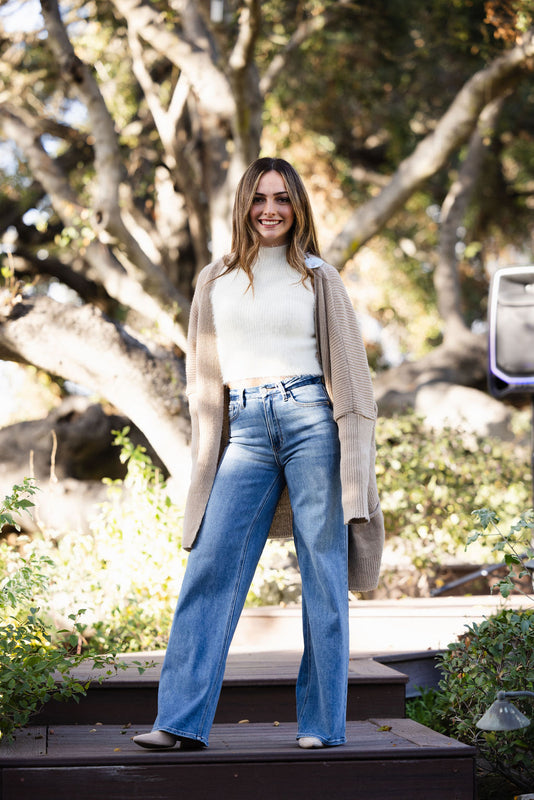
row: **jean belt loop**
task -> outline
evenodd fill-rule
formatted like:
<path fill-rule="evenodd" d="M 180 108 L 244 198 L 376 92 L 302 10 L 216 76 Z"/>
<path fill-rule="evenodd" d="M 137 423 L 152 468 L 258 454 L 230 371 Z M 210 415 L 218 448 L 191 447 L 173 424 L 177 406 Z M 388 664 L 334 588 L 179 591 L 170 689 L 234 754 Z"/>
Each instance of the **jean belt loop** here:
<path fill-rule="evenodd" d="M 283 381 L 281 381 L 277 383 L 277 387 L 281 393 L 282 395 L 283 400 L 285 403 L 288 399 L 288 394 L 285 386 Z"/>

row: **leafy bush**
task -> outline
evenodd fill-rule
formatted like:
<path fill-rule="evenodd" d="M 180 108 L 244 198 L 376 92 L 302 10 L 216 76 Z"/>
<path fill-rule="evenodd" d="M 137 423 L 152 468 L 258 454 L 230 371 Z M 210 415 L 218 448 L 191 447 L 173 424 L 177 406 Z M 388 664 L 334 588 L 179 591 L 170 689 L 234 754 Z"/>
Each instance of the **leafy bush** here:
<path fill-rule="evenodd" d="M 449 726 L 441 717 L 439 713 L 439 709 L 443 702 L 443 694 L 438 690 L 433 688 L 417 687 L 419 692 L 419 696 L 408 699 L 406 703 L 406 716 L 415 721 L 438 732 L 449 735 Z"/>
<path fill-rule="evenodd" d="M 39 490 L 34 482 L 28 478 L 24 478 L 22 485 L 13 485 L 12 494 L 5 497 L 0 508 L 0 533 L 5 525 L 9 525 L 20 531 L 20 525 L 14 518 L 13 514 L 28 513 L 30 509 L 35 506 L 31 497 Z"/>
<path fill-rule="evenodd" d="M 400 567 L 414 570 L 425 577 L 427 584 L 432 582 L 438 565 L 452 561 L 465 561 L 465 544 L 472 530 L 471 509 L 485 506 L 498 507 L 504 520 L 509 521 L 529 505 L 530 467 L 526 451 L 524 459 L 518 458 L 518 444 L 463 433 L 453 429 L 429 430 L 414 412 L 380 420 L 377 429 L 377 474 L 387 536 L 384 564 L 384 580 L 387 584 L 389 571 L 394 572 Z M 472 557 L 479 563 L 494 559 L 491 546 L 480 539 L 476 547 L 471 548 Z"/>
<path fill-rule="evenodd" d="M 505 609 L 479 624 L 473 623 L 457 643 L 449 644 L 441 659 L 442 679 L 440 683 L 441 694 L 433 700 L 438 723 L 446 728 L 448 733 L 463 742 L 477 746 L 480 754 L 490 770 L 506 777 L 522 790 L 531 789 L 534 784 L 534 724 L 522 730 L 506 732 L 486 732 L 477 728 L 476 723 L 496 698 L 498 691 L 534 690 L 534 609 L 519 611 Z M 532 702 L 524 698 L 514 698 L 514 703 L 526 716 L 533 717 Z"/>
<path fill-rule="evenodd" d="M 17 570 L 1 582 L 0 589 L 0 738 L 11 742 L 17 729 L 27 724 L 31 717 L 50 699 L 63 700 L 85 694 L 91 681 L 84 684 L 80 683 L 73 670 L 88 658 L 72 652 L 78 645 L 80 626 L 77 614 L 69 615 L 71 629 L 54 632 L 59 641 L 53 641 L 52 632 L 40 615 L 40 609 L 35 605 L 36 597 L 43 594 L 49 585 L 46 570 L 54 565 L 48 557 L 32 555 L 27 559 L 22 559 Z M 0 522 L 15 525 L 13 514 L 28 511 L 33 505 L 31 496 L 36 490 L 34 483 L 25 478 L 23 486 L 15 486 L 11 495 L 6 497 L 0 509 Z M 120 666 L 113 655 L 105 655 L 91 660 L 94 669 L 107 669 L 106 674 L 98 676 L 100 681 Z"/>
<path fill-rule="evenodd" d="M 480 522 L 482 529 L 474 532 L 469 538 L 466 547 L 482 539 L 491 544 L 492 552 L 497 553 L 508 568 L 508 574 L 495 585 L 497 589 L 503 597 L 507 597 L 517 588 L 517 580 L 531 575 L 525 566 L 526 562 L 534 557 L 534 551 L 532 546 L 534 525 L 534 509 L 522 513 L 517 521 L 511 525 L 508 533 L 503 532 L 499 525 L 500 520 L 497 514 L 489 508 L 475 510 L 473 514 Z"/>
<path fill-rule="evenodd" d="M 141 446 L 132 446 L 126 429 L 115 434 L 115 444 L 121 448 L 121 460 L 128 465 L 125 480 L 109 481 L 108 499 L 91 522 L 91 534 L 81 534 L 75 531 L 56 536 L 49 531 L 45 537 L 19 538 L 17 549 L 0 542 L 0 570 L 13 571 L 23 565 L 23 559 L 32 556 L 49 560 L 45 569 L 50 584 L 41 611 L 53 628 L 63 628 L 69 624 L 69 609 L 83 606 L 86 612 L 77 618 L 78 634 L 85 652 L 102 653 L 110 651 L 134 652 L 165 648 L 187 560 L 187 553 L 181 549 L 182 512 L 169 498 L 166 483 Z M 299 601 L 300 595 L 300 579 L 291 545 L 272 541 L 268 546 L 247 598 L 247 605 L 275 604 Z"/>

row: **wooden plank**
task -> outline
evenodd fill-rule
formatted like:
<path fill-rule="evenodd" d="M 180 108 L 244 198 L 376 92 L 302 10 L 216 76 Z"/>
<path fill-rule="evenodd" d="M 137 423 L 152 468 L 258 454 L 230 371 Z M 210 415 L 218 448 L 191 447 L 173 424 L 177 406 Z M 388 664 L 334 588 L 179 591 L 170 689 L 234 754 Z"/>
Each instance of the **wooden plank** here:
<path fill-rule="evenodd" d="M 294 763 L 289 762 L 230 764 L 153 764 L 111 767 L 87 767 L 22 770 L 8 770 L 4 777 L 3 800 L 73 800 L 93 800 L 98 797 L 120 800 L 168 800 L 186 797 L 190 800 L 203 800 L 212 795 L 233 800 L 322 800 L 333 795 L 337 800 L 411 800 L 417 797 L 439 800 L 474 800 L 474 766 L 466 759 L 422 761 L 399 759 L 387 761 L 374 760 L 355 763 L 347 760 L 332 762 L 322 760 Z"/>
<path fill-rule="evenodd" d="M 231 655 L 228 661 L 221 695 L 215 719 L 216 723 L 234 722 L 245 717 L 255 722 L 269 720 L 272 714 L 281 721 L 292 721 L 295 717 L 295 687 L 301 655 L 292 651 L 266 654 L 260 653 Z M 136 721 L 151 724 L 156 717 L 158 680 L 163 656 L 161 654 L 158 667 L 139 676 L 136 669 L 126 673 L 120 672 L 101 685 L 94 684 L 86 697 L 79 698 L 79 702 L 60 703 L 52 700 L 34 720 L 40 724 L 86 724 L 99 722 L 110 723 L 125 723 L 131 719 L 132 709 L 142 709 Z M 364 719 L 370 716 L 404 716 L 404 687 L 408 678 L 401 673 L 369 658 L 353 659 L 349 663 L 349 683 L 347 713 L 347 719 Z M 75 672 L 82 682 L 92 674 L 88 667 Z M 131 655 L 123 660 L 137 660 L 137 656 Z"/>
<path fill-rule="evenodd" d="M 227 661 L 224 677 L 225 684 L 255 683 L 253 684 L 296 682 L 302 653 L 295 651 L 279 651 L 266 653 L 257 652 L 251 653 L 230 654 Z M 106 678 L 100 688 L 109 688 L 135 685 L 158 686 L 164 655 L 164 651 L 160 653 L 140 654 L 127 654 L 119 657 L 122 662 L 129 665 L 128 670 L 120 670 L 108 677 L 106 670 L 93 670 L 90 663 L 77 667 L 72 674 L 82 683 L 92 679 L 97 687 L 97 678 Z M 371 658 L 352 656 L 349 663 L 349 680 L 357 682 L 389 681 L 406 684 L 407 677 L 401 672 Z M 140 675 L 134 663 L 154 662 Z"/>
<path fill-rule="evenodd" d="M 433 748 L 445 749 L 450 748 L 459 749 L 466 748 L 475 754 L 476 749 L 424 726 L 410 719 L 401 719 L 382 718 L 368 720 L 378 727 L 389 727 L 394 734 L 402 738 L 403 740 L 412 742 L 421 748 L 429 746 Z"/>
<path fill-rule="evenodd" d="M 31 726 L 17 732 L 15 739 L 12 743 L 8 743 L 6 740 L 2 739 L 0 743 L 0 767 L 3 761 L 10 761 L 18 757 L 31 759 L 46 754 L 47 740 L 47 730 L 46 726 Z"/>
<path fill-rule="evenodd" d="M 390 667 L 371 658 L 350 658 L 349 665 L 349 680 L 354 679 L 357 681 L 368 683 L 376 682 L 381 683 L 393 683 L 406 684 L 408 680 L 408 676 L 396 669 Z"/>
<path fill-rule="evenodd" d="M 133 743 L 132 738 L 136 733 L 147 731 L 145 726 L 94 725 L 58 726 L 49 730 L 46 753 L 28 753 L 23 744 L 19 752 L 15 746 L 9 757 L 3 757 L 2 766 L 40 766 L 44 759 L 49 766 L 143 763 L 148 759 L 160 763 L 175 762 L 212 763 L 226 761 L 321 760 L 384 758 L 416 755 L 420 758 L 433 757 L 474 756 L 475 749 L 429 730 L 410 720 L 377 719 L 373 721 L 351 722 L 347 725 L 347 742 L 344 746 L 307 751 L 298 747 L 296 740 L 296 723 L 274 723 L 219 725 L 214 727 L 210 739 L 210 747 L 197 751 L 181 751 L 177 748 L 169 751 L 155 752 L 142 749 Z"/>
<path fill-rule="evenodd" d="M 296 724 L 219 725 L 214 727 L 209 748 L 198 751 L 148 751 L 136 746 L 131 738 L 139 729 L 134 726 L 127 728 L 116 725 L 62 726 L 49 730 L 47 750 L 28 748 L 25 737 L 21 738 L 1 762 L 1 800 L 92 800 L 96 797 L 120 800 L 169 800 L 174 797 L 203 800 L 212 794 L 233 800 L 273 800 L 322 800 L 331 794 L 338 800 L 412 800 L 417 796 L 434 800 L 474 800 L 475 750 L 427 729 L 411 720 L 377 719 L 347 724 L 348 741 L 346 746 L 304 751 L 296 745 Z"/>
<path fill-rule="evenodd" d="M 81 697 L 78 703 L 49 703 L 36 718 L 36 722 L 53 725 L 125 722 L 130 721 L 132 712 L 137 713 L 137 721 L 149 725 L 156 718 L 157 702 L 157 687 L 132 687 L 118 687 L 113 690 L 91 689 L 86 697 Z M 243 684 L 224 685 L 218 704 L 215 719 L 215 723 L 230 723 L 246 717 L 254 722 L 266 721 L 274 717 L 281 721 L 295 720 L 295 685 L 291 683 L 271 683 L 260 685 Z M 371 715 L 390 716 L 404 716 L 405 711 L 404 688 L 402 684 L 382 684 L 377 682 L 368 684 L 349 684 L 347 699 L 347 719 L 366 719 Z"/>

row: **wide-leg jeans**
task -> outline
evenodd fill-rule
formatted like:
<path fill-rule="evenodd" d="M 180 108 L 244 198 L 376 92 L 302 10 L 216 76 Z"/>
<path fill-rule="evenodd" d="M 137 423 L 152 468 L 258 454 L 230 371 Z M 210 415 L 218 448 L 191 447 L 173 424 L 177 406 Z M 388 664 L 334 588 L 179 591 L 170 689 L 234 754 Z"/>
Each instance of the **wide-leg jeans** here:
<path fill-rule="evenodd" d="M 219 466 L 201 527 L 190 555 L 175 614 L 160 679 L 157 718 L 152 728 L 207 743 L 220 693 L 229 647 L 269 530 L 280 494 L 287 482 L 292 507 L 294 540 L 301 574 L 304 651 L 297 681 L 297 737 L 316 736 L 327 746 L 344 743 L 349 653 L 347 561 L 347 534 L 341 504 L 339 439 L 328 396 L 321 377 L 300 376 L 279 383 L 230 392 L 230 437 Z"/>

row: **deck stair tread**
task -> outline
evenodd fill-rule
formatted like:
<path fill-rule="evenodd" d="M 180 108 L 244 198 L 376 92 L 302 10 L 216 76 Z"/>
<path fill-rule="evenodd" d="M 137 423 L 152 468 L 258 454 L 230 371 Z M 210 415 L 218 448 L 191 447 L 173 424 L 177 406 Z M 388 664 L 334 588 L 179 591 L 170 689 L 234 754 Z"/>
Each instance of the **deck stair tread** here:
<path fill-rule="evenodd" d="M 147 751 L 134 744 L 132 736 L 150 730 L 154 715 L 162 653 L 156 657 L 157 665 L 140 676 L 135 669 L 120 671 L 101 686 L 94 683 L 80 703 L 49 703 L 28 728 L 18 733 L 14 744 L 0 743 L 0 800 L 95 800 L 171 800 L 185 797 L 202 800 L 214 793 L 228 800 L 321 800 L 329 794 L 339 800 L 411 800 L 417 797 L 439 800 L 472 800 L 475 796 L 475 749 L 433 731 L 403 716 L 407 675 L 370 658 L 351 657 L 348 698 L 347 744 L 305 751 L 296 743 L 295 689 L 300 653 L 230 654 L 209 748 L 192 751 Z M 128 661 L 145 661 L 144 655 L 129 655 Z M 82 670 L 78 674 L 80 681 L 92 676 Z"/>
<path fill-rule="evenodd" d="M 295 689 L 301 654 L 297 652 L 269 653 L 231 654 L 228 660 L 215 720 L 216 723 L 232 723 L 242 718 L 248 718 L 253 722 L 268 722 L 274 713 L 281 722 L 295 719 Z M 160 653 L 154 660 L 155 664 L 140 675 L 135 667 L 134 661 L 144 662 L 150 659 L 133 655 L 121 658 L 133 668 L 118 671 L 101 684 L 97 683 L 98 672 L 92 672 L 88 665 L 78 668 L 74 673 L 81 683 L 94 679 L 86 696 L 64 702 L 50 701 L 34 720 L 36 724 L 49 724 L 90 723 L 96 720 L 107 724 L 124 722 L 130 714 L 132 706 L 140 709 L 136 720 L 145 724 L 153 722 L 157 709 L 157 689 L 163 657 Z M 364 719 L 372 715 L 403 717 L 407 676 L 395 669 L 368 658 L 351 658 L 349 666 L 347 713 L 349 719 Z"/>
<path fill-rule="evenodd" d="M 55 766 L 163 763 L 208 763 L 236 761 L 293 761 L 326 760 L 397 759 L 405 757 L 430 758 L 438 755 L 442 758 L 465 757 L 473 754 L 475 749 L 426 728 L 411 719 L 385 719 L 347 722 L 347 742 L 344 746 L 302 751 L 296 744 L 296 723 L 242 723 L 215 725 L 210 736 L 210 747 L 201 750 L 187 751 L 173 750 L 157 752 L 139 748 L 131 739 L 136 733 L 146 731 L 146 726 L 97 725 L 35 726 L 26 729 L 17 735 L 15 743 L 0 747 L 0 766 L 51 767 Z"/>
<path fill-rule="evenodd" d="M 276 683 L 295 683 L 297 677 L 301 655 L 298 651 L 275 651 L 267 653 L 260 652 L 235 654 L 229 653 L 224 678 L 224 685 L 252 684 L 257 685 Z M 121 661 L 130 667 L 126 670 L 120 670 L 106 679 L 99 688 L 105 689 L 129 687 L 133 685 L 154 686 L 158 685 L 163 659 L 163 653 L 154 655 L 132 654 L 121 657 Z M 385 682 L 403 684 L 407 683 L 407 677 L 400 672 L 369 657 L 361 657 L 352 655 L 349 664 L 349 682 L 381 683 Z M 81 681 L 94 680 L 96 689 L 96 681 L 100 675 L 105 676 L 107 670 L 93 670 L 88 664 L 78 667 L 73 674 Z M 153 664 L 140 675 L 136 666 L 136 662 Z"/>

